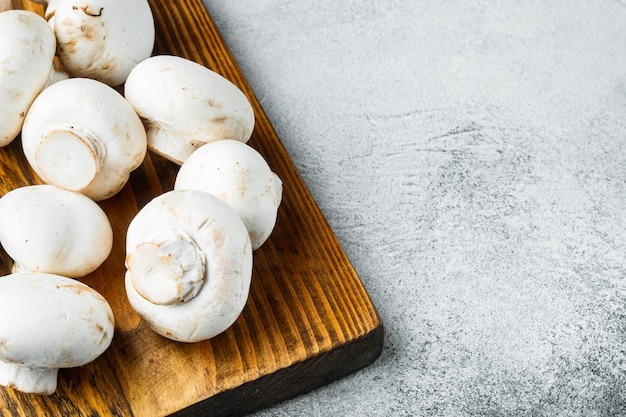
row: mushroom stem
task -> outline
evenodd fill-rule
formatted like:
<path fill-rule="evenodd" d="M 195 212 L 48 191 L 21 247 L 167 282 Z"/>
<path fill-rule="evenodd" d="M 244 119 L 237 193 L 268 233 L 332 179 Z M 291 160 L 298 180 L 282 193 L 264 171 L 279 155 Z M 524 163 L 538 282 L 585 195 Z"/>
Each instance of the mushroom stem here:
<path fill-rule="evenodd" d="M 27 393 L 42 394 L 49 395 L 55 392 L 57 385 L 58 368 L 40 367 L 5 362 L 0 360 L 0 385 L 11 387 L 20 391 Z"/>
<path fill-rule="evenodd" d="M 42 141 L 36 151 L 35 158 L 37 165 L 43 176 L 48 182 L 70 191 L 79 191 L 90 185 L 99 171 L 104 155 L 104 149 L 98 144 L 101 143 L 94 132 L 85 127 L 73 124 L 62 124 L 54 127 L 44 134 Z"/>
<path fill-rule="evenodd" d="M 206 260 L 204 254 L 192 238 L 180 232 L 174 232 L 170 235 L 162 236 L 152 240 L 139 243 L 132 252 L 127 255 L 126 262 L 132 284 L 140 295 L 145 299 L 155 304 L 164 305 L 175 305 L 188 301 L 197 295 L 203 285 L 206 268 Z"/>

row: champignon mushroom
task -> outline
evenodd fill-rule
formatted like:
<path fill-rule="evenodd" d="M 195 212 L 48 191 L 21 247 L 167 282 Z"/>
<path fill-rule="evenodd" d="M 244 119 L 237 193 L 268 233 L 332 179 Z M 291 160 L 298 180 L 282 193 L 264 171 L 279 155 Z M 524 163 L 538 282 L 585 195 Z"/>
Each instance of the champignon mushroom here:
<path fill-rule="evenodd" d="M 84 276 L 94 271 L 106 260 L 112 250 L 113 234 L 111 225 L 105 212 L 92 200 L 80 193 L 65 190 L 49 185 L 32 185 L 14 189 L 0 198 L 0 242 L 9 256 L 15 261 L 13 272 L 33 271 L 52 273 L 75 278 Z"/>
<path fill-rule="evenodd" d="M 34 101 L 25 119 L 22 132 L 22 144 L 27 161 L 44 182 L 72 191 L 80 192 L 95 200 L 106 199 L 119 192 L 128 180 L 130 173 L 142 163 L 146 152 L 146 132 L 140 119 L 122 95 L 109 86 L 96 80 L 81 78 L 71 78 L 54 83 L 45 89 Z"/>
<path fill-rule="evenodd" d="M 155 32 L 153 15 L 147 0 L 59 0 L 49 4 L 46 13 L 53 25 L 58 47 L 58 54 L 64 67 L 72 76 L 92 78 L 113 86 L 122 84 L 134 66 L 151 55 L 154 46 Z"/>
<path fill-rule="evenodd" d="M 182 165 L 176 177 L 175 189 L 194 189 L 210 193 L 229 204 L 241 217 L 249 232 L 253 250 L 258 249 L 269 237 L 276 223 L 277 213 L 282 197 L 282 181 L 270 168 L 261 154 L 249 145 L 235 140 L 219 140 L 204 145 L 191 154 Z"/>
<path fill-rule="evenodd" d="M 147 59 L 138 64 L 131 72 L 125 84 L 124 95 L 147 125 L 148 147 L 155 152 L 180 165 L 192 152 L 205 143 L 220 139 L 231 139 L 247 142 L 252 134 L 255 120 L 252 106 L 242 91 L 227 79 L 200 64 L 184 58 L 166 55 L 159 55 Z"/>
<path fill-rule="evenodd" d="M 73 279 L 57 275 L 40 273 L 17 273 L 0 278 L 0 384 L 26 393 L 51 394 L 56 391 L 58 369 L 82 366 L 93 361 L 109 347 L 114 333 L 114 316 L 108 303 L 98 292 L 86 285 Z"/>
<path fill-rule="evenodd" d="M 55 52 L 55 38 L 51 29 L 43 18 L 33 12 L 22 10 L 9 10 L 0 13 L 0 146 L 5 146 L 14 140 L 21 130 L 25 116 L 34 99 L 45 87 L 52 69 Z"/>
<path fill-rule="evenodd" d="M 167 338 L 182 342 L 195 342 L 211 338 L 229 328 L 241 313 L 247 300 L 252 272 L 252 253 L 249 237 L 245 226 L 235 211 L 225 203 L 210 194 L 194 190 L 173 190 L 157 196 L 139 211 L 128 227 L 126 249 L 126 268 L 125 285 L 128 298 L 132 307 L 149 325 L 157 333 Z"/>

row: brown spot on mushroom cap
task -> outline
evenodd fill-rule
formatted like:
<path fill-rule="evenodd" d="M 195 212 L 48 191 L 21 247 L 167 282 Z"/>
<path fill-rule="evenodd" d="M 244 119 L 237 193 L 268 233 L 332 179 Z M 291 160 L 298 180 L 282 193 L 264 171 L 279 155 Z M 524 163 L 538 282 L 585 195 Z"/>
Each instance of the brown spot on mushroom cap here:
<path fill-rule="evenodd" d="M 107 319 L 112 328 L 114 328 L 115 324 L 115 320 L 113 314 L 111 310 L 110 310 L 108 311 L 107 312 Z"/>
<path fill-rule="evenodd" d="M 100 17 L 104 8 L 102 7 L 96 12 L 92 10 L 90 5 L 86 5 L 81 7 L 74 5 L 73 7 L 72 5 L 72 10 L 78 11 L 79 9 L 83 11 L 86 15 L 93 17 Z"/>
<path fill-rule="evenodd" d="M 64 290 L 70 293 L 76 294 L 79 295 L 86 292 L 92 292 L 89 287 L 83 284 L 77 283 L 76 284 L 72 283 L 67 283 L 69 284 L 60 284 L 56 285 L 56 288 L 60 290 Z"/>
<path fill-rule="evenodd" d="M 102 14 L 104 7 L 100 7 L 98 11 L 97 12 L 93 11 L 89 5 L 88 5 L 81 7 L 82 11 L 87 15 L 93 17 L 98 17 L 102 16 Z M 75 5 L 74 8 L 75 10 Z"/>
<path fill-rule="evenodd" d="M 76 46 L 77 40 L 75 39 L 71 39 L 70 41 L 64 42 L 59 42 L 57 46 L 62 52 L 73 53 L 76 51 Z"/>
<path fill-rule="evenodd" d="M 213 242 L 214 248 L 219 249 L 221 249 L 225 244 L 227 237 L 225 230 L 221 228 L 215 230 L 213 237 Z"/>
<path fill-rule="evenodd" d="M 80 25 L 79 29 L 82 34 L 83 38 L 88 41 L 92 41 L 94 40 L 96 36 L 95 35 L 96 33 L 93 27 L 89 25 Z"/>
<path fill-rule="evenodd" d="M 107 329 L 95 322 L 94 326 L 94 330 L 95 334 L 100 334 L 101 336 L 100 338 L 96 344 L 100 346 L 109 342 L 109 337 Z"/>
<path fill-rule="evenodd" d="M 21 14 L 21 13 L 16 15 L 18 20 L 22 23 L 27 26 L 31 26 L 34 25 L 33 19 L 31 15 L 25 14 Z"/>
<path fill-rule="evenodd" d="M 224 106 L 223 105 L 221 102 L 217 102 L 213 99 L 211 98 L 206 101 L 209 106 L 218 109 L 220 109 Z M 226 117 L 224 117 L 221 119 L 226 119 Z"/>

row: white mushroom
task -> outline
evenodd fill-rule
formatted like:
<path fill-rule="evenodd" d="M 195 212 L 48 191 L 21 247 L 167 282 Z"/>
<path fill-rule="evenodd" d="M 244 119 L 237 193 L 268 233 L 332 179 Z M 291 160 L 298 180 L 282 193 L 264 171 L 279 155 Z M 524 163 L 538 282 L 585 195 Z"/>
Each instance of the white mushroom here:
<path fill-rule="evenodd" d="M 146 151 L 146 133 L 140 119 L 122 95 L 107 85 L 92 79 L 80 78 L 71 78 L 54 83 L 45 89 L 34 101 L 26 117 L 22 132 L 22 143 L 26 159 L 43 181 L 68 190 L 80 192 L 95 200 L 101 200 L 116 194 L 127 182 L 131 171 L 137 168 L 143 161 Z"/>
<path fill-rule="evenodd" d="M 220 140 L 203 145 L 188 157 L 181 167 L 176 178 L 175 189 L 194 189 L 210 193 L 224 201 L 234 208 L 241 217 L 249 232 L 253 250 L 258 249 L 269 237 L 276 223 L 277 213 L 282 197 L 282 181 L 270 168 L 261 154 L 249 145 L 235 140 Z"/>
<path fill-rule="evenodd" d="M 211 338 L 229 328 L 241 313 L 247 300 L 252 272 L 252 253 L 248 233 L 237 213 L 225 203 L 210 194 L 193 190 L 175 191 L 167 192 L 155 198 L 140 210 L 128 227 L 126 249 L 126 290 L 131 306 L 149 325 L 154 331 L 167 338 L 182 342 L 195 342 Z"/>
<path fill-rule="evenodd" d="M 153 15 L 147 0 L 59 0 L 49 3 L 46 13 L 52 23 L 58 46 L 58 54 L 64 67 L 72 76 L 93 78 L 115 87 L 123 83 L 134 66 L 151 55 L 154 46 L 155 32 Z"/>
<path fill-rule="evenodd" d="M 97 291 L 76 280 L 58 275 L 39 273 L 18 273 L 0 278 L 0 385 L 28 393 L 51 394 L 56 390 L 58 369 L 82 366 L 93 361 L 109 347 L 114 333 L 114 316 L 108 303 Z"/>
<path fill-rule="evenodd" d="M 45 87 L 52 69 L 55 50 L 55 36 L 45 20 L 33 12 L 22 10 L 8 10 L 0 14 L 0 146 L 4 146 L 12 142 L 19 133 L 22 127 L 25 116 L 34 99 Z"/>
<path fill-rule="evenodd" d="M 7 253 L 15 262 L 13 271 L 32 271 L 52 273 L 75 278 L 84 276 L 92 272 L 106 260 L 112 248 L 113 234 L 110 223 L 104 211 L 92 200 L 80 193 L 68 191 L 49 185 L 34 185 L 14 189 L 0 198 L 0 242 Z"/>
<path fill-rule="evenodd" d="M 180 57 L 162 55 L 149 58 L 137 65 L 131 72 L 126 82 L 124 95 L 147 125 L 148 148 L 180 165 L 192 152 L 205 143 L 220 139 L 231 139 L 247 142 L 252 134 L 255 120 L 252 106 L 242 91 L 224 77 L 197 63 Z"/>

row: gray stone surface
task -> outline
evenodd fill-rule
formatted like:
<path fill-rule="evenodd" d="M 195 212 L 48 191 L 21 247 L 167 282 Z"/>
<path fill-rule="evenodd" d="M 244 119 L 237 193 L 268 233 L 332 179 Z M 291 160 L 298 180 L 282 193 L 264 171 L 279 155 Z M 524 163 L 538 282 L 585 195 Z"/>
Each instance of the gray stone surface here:
<path fill-rule="evenodd" d="M 242 0 L 205 2 L 281 138 L 364 283 L 385 323 L 386 341 L 381 358 L 370 367 L 310 393 L 256 413 L 265 416 L 626 416 L 626 2 L 611 0 L 498 1 L 353 0 L 333 1 Z"/>

